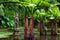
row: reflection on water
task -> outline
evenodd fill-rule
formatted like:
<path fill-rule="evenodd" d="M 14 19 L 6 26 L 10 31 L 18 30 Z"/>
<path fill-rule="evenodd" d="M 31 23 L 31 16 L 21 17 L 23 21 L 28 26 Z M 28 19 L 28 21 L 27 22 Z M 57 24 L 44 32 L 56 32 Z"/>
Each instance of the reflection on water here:
<path fill-rule="evenodd" d="M 60 40 L 59 38 L 60 36 L 40 36 L 40 40 Z"/>
<path fill-rule="evenodd" d="M 40 36 L 40 40 L 45 40 L 45 36 Z"/>
<path fill-rule="evenodd" d="M 40 40 L 60 40 L 60 36 L 42 36 L 41 34 L 40 39 Z M 6 39 L 0 39 L 1 40 L 13 40 L 13 37 Z M 21 39 L 19 40 L 23 40 L 25 39 Z M 38 40 L 39 40 L 39 39 L 35 39 Z"/>
<path fill-rule="evenodd" d="M 40 40 L 60 40 L 60 36 L 58 35 L 59 36 L 54 36 L 48 35 L 50 36 L 43 36 L 45 35 L 42 36 L 41 34 L 40 39 Z M 23 40 L 25 39 L 21 39 L 19 40 Z M 35 39 L 38 40 L 39 40 L 39 39 Z M 11 38 L 10 40 L 12 40 Z M 12 36 L 12 38 L 13 38 L 13 37 Z"/>
<path fill-rule="evenodd" d="M 58 40 L 58 36 L 51 36 L 51 40 Z"/>

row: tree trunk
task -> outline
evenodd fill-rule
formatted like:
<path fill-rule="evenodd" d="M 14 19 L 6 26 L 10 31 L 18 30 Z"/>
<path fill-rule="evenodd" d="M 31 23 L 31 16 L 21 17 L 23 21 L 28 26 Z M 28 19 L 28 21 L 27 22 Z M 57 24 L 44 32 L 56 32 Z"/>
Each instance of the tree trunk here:
<path fill-rule="evenodd" d="M 51 22 L 51 35 L 53 35 L 53 34 L 54 22 Z"/>
<path fill-rule="evenodd" d="M 57 31 L 58 26 L 57 21 L 55 24 L 55 32 L 57 36 L 58 30 Z"/>
<path fill-rule="evenodd" d="M 24 33 L 24 40 L 28 40 L 28 18 L 29 17 L 25 16 L 24 23 L 24 28 L 25 26 Z"/>
<path fill-rule="evenodd" d="M 44 23 L 42 21 L 40 24 L 40 35 L 45 35 L 43 34 L 44 30 Z"/>
<path fill-rule="evenodd" d="M 55 20 L 53 23 L 52 21 L 51 27 L 51 31 L 52 35 L 57 35 L 57 22 Z"/>
<path fill-rule="evenodd" d="M 57 35 L 57 22 L 55 21 L 54 23 L 53 34 L 56 35 Z"/>
<path fill-rule="evenodd" d="M 30 29 L 29 40 L 35 40 L 34 37 L 34 33 L 33 32 L 34 20 L 32 16 L 30 19 Z"/>

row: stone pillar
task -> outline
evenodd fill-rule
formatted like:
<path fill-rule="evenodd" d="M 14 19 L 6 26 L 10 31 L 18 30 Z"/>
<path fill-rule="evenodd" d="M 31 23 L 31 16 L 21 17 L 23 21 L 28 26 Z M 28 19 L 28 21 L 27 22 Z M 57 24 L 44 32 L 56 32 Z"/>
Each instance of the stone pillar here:
<path fill-rule="evenodd" d="M 16 14 L 15 18 L 14 16 L 15 20 L 15 23 L 13 35 L 13 40 L 19 40 L 20 36 L 18 26 L 19 28 L 19 21 L 18 14 Z"/>

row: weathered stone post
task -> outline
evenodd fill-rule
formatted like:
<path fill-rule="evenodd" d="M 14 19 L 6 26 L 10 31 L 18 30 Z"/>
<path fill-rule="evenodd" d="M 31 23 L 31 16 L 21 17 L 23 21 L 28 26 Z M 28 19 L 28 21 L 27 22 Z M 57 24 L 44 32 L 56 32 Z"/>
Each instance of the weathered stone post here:
<path fill-rule="evenodd" d="M 14 16 L 15 22 L 15 23 L 13 35 L 13 40 L 19 40 L 20 36 L 18 26 L 19 28 L 19 21 L 18 14 L 16 14 L 15 18 Z"/>
<path fill-rule="evenodd" d="M 29 17 L 25 16 L 24 23 L 24 28 L 25 26 L 24 31 L 24 40 L 28 40 L 28 18 Z"/>
<path fill-rule="evenodd" d="M 34 25 L 34 21 L 33 17 L 30 17 L 30 29 L 29 40 L 35 40 L 34 35 L 33 27 Z"/>

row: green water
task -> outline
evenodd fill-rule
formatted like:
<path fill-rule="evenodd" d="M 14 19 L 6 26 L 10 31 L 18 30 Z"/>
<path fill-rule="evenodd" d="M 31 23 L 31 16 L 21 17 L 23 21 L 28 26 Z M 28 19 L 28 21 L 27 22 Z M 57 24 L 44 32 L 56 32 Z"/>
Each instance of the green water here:
<path fill-rule="evenodd" d="M 60 40 L 60 36 L 40 36 L 40 40 Z M 23 38 L 20 38 L 20 40 L 24 40 L 24 36 Z M 8 40 L 13 40 L 13 38 L 9 38 Z M 37 40 L 36 37 L 35 40 Z M 39 39 L 38 38 L 38 40 L 39 40 Z"/>
<path fill-rule="evenodd" d="M 40 40 L 60 40 L 60 36 L 40 36 Z"/>
<path fill-rule="evenodd" d="M 40 40 L 60 40 L 60 31 L 58 31 L 58 36 L 51 36 L 51 32 L 50 31 L 48 32 L 43 32 L 48 36 L 40 36 L 40 38 L 39 36 Z M 8 35 L 12 35 L 14 33 L 12 32 L 6 31 L 8 32 L 0 32 L 0 40 L 13 40 L 13 37 L 12 36 L 8 36 Z M 24 40 L 24 29 L 22 27 L 20 30 L 20 40 Z M 35 40 L 39 39 L 38 38 L 39 34 L 38 30 L 36 29 L 34 30 Z M 60 29 L 59 28 L 59 30 L 60 30 Z"/>
<path fill-rule="evenodd" d="M 58 36 L 53 36 L 49 35 L 45 36 L 40 36 L 40 40 L 56 40 L 60 40 L 60 34 L 56 35 Z M 9 32 L 0 32 L 0 40 L 13 40 L 13 39 L 12 35 L 11 37 L 6 37 L 7 35 L 11 35 L 13 33 Z M 24 40 L 24 38 L 23 33 L 20 37 L 20 40 Z M 36 35 L 35 40 L 37 40 L 38 39 L 39 40 L 38 38 L 39 35 L 34 34 Z"/>

